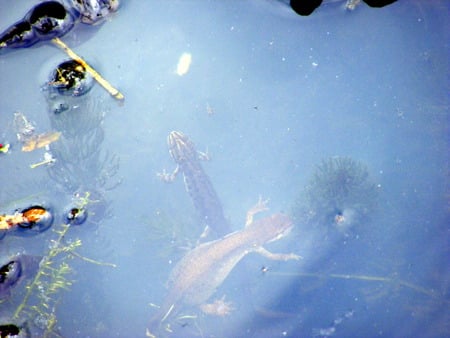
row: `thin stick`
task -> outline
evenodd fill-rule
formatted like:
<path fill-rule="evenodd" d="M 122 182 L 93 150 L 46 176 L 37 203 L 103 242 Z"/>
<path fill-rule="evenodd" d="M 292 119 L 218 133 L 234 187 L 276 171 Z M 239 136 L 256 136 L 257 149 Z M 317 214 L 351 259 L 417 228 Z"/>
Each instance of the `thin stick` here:
<path fill-rule="evenodd" d="M 115 88 L 96 71 L 85 61 L 79 56 L 71 49 L 61 40 L 57 36 L 51 40 L 56 46 L 60 48 L 70 57 L 81 64 L 86 70 L 102 87 L 106 89 L 111 96 L 118 100 L 124 100 L 124 95 L 120 91 Z"/>
<path fill-rule="evenodd" d="M 314 278 L 331 278 L 338 279 L 359 280 L 370 281 L 386 283 L 390 283 L 405 287 L 413 290 L 419 293 L 424 294 L 430 297 L 435 298 L 440 296 L 436 291 L 432 289 L 428 290 L 423 287 L 410 283 L 406 281 L 395 278 L 384 277 L 378 276 L 356 275 L 348 274 L 332 274 L 310 273 L 291 273 L 275 272 L 271 272 L 272 275 L 285 276 L 311 277 Z"/>
<path fill-rule="evenodd" d="M 75 252 L 71 252 L 70 254 L 83 260 L 93 264 L 104 266 L 108 266 L 116 268 L 118 266 L 115 264 L 106 262 L 102 262 L 86 257 L 83 256 Z"/>

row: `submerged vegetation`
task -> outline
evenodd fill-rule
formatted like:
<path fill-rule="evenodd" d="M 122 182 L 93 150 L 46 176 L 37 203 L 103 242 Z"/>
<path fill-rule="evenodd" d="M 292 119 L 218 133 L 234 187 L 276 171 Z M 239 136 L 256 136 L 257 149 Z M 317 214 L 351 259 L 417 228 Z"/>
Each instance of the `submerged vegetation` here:
<path fill-rule="evenodd" d="M 79 255 L 76 250 L 82 246 L 81 239 L 67 240 L 68 231 L 74 225 L 66 224 L 61 224 L 58 228 L 53 230 L 56 235 L 56 238 L 50 240 L 48 250 L 39 264 L 39 268 L 35 276 L 27 286 L 25 294 L 13 313 L 11 320 L 14 322 L 26 322 L 29 327 L 35 327 L 42 331 L 42 337 L 61 337 L 57 332 L 57 307 L 61 299 L 61 291 L 70 289 L 73 282 L 70 276 L 74 272 L 69 263 L 71 259 L 76 257 L 93 264 L 110 266 L 115 267 L 115 264 L 102 263 Z M 82 210 L 91 202 L 89 198 L 90 194 L 86 192 L 84 197 L 79 197 L 77 206 Z"/>
<path fill-rule="evenodd" d="M 322 161 L 317 167 L 313 175 L 302 194 L 301 199 L 297 200 L 293 210 L 294 219 L 305 221 L 309 224 L 326 226 L 333 225 L 344 231 L 353 226 L 369 219 L 371 214 L 375 209 L 377 198 L 377 189 L 370 179 L 367 167 L 361 163 L 348 157 L 333 157 Z"/>
<path fill-rule="evenodd" d="M 84 186 L 94 187 L 100 190 L 111 190 L 121 181 L 109 182 L 117 173 L 119 169 L 119 157 L 102 150 L 101 146 L 105 137 L 102 125 L 106 112 L 100 101 L 89 97 L 80 101 L 72 97 L 65 97 L 59 96 L 55 98 L 50 96 L 49 101 L 52 127 L 56 130 L 62 131 L 63 135 L 59 141 L 51 146 L 51 150 L 57 161 L 53 166 L 48 167 L 48 173 L 51 179 L 69 191 L 74 191 Z M 50 108 L 54 104 L 66 106 L 66 110 L 57 114 Z"/>
<path fill-rule="evenodd" d="M 152 217 L 146 217 L 142 220 L 149 232 L 148 241 L 159 247 L 159 251 L 155 254 L 161 259 L 166 259 L 170 257 L 178 255 L 182 252 L 193 248 L 196 244 L 199 238 L 201 229 L 197 225 L 194 220 L 189 217 L 185 217 L 181 218 L 174 214 L 169 214 L 158 209 Z"/>
<path fill-rule="evenodd" d="M 76 240 L 69 243 L 65 243 L 64 238 L 71 226 L 64 224 L 58 230 L 54 230 L 58 235 L 56 239 L 52 240 L 48 251 L 40 263 L 39 269 L 33 280 L 26 287 L 26 292 L 22 301 L 16 309 L 12 317 L 13 321 L 28 319 L 30 325 L 31 323 L 44 331 L 43 337 L 60 336 L 54 332 L 57 321 L 56 313 L 56 308 L 59 301 L 59 292 L 63 289 L 68 290 L 72 284 L 72 280 L 69 279 L 69 275 L 72 271 L 67 261 L 73 257 L 72 253 L 81 245 L 81 240 Z"/>
<path fill-rule="evenodd" d="M 76 192 L 69 207 L 64 212 L 62 223 L 54 228 L 34 278 L 26 286 L 24 292 L 16 294 L 9 316 L 12 323 L 25 323 L 22 326 L 28 330 L 39 332 L 39 337 L 60 337 L 58 330 L 58 306 L 62 301 L 62 290 L 69 290 L 72 285 L 74 271 L 71 264 L 72 258 L 78 258 L 93 264 L 99 265 L 116 266 L 112 264 L 102 263 L 82 256 L 77 252 L 82 245 L 81 239 L 69 239 L 69 229 L 84 223 L 88 217 L 91 224 L 106 216 L 108 205 L 102 192 L 114 188 L 121 181 L 111 182 L 119 167 L 119 158 L 102 150 L 104 135 L 102 124 L 105 112 L 96 99 L 75 100 L 71 97 L 54 96 L 48 98 L 52 128 L 62 132 L 62 137 L 46 149 L 57 160 L 47 167 L 48 177 L 61 189 L 64 194 Z M 48 179 L 41 185 L 48 186 Z M 90 192 L 85 192 L 85 187 L 89 187 Z"/>

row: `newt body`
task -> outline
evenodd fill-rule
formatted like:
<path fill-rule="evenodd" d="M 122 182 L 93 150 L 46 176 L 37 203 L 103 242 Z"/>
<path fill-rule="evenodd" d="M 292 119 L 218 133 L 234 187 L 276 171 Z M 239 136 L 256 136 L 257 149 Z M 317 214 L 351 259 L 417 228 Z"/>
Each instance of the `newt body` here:
<path fill-rule="evenodd" d="M 172 131 L 168 137 L 168 141 L 169 151 L 177 166 L 173 174 L 166 177 L 167 182 L 173 180 L 180 170 L 183 173 L 185 186 L 202 221 L 205 225 L 214 232 L 215 238 L 223 236 L 231 232 L 231 227 L 224 215 L 222 205 L 216 192 L 208 176 L 203 169 L 199 158 L 199 154 L 196 149 L 194 144 L 187 136 L 180 132 L 176 131 Z"/>
<path fill-rule="evenodd" d="M 274 214 L 268 217 L 252 222 L 243 229 L 232 233 L 221 239 L 204 243 L 189 251 L 173 269 L 169 279 L 169 292 L 159 311 L 152 320 L 153 325 L 158 325 L 166 320 L 170 316 L 174 316 L 183 307 L 197 306 L 207 301 L 214 293 L 241 259 L 251 252 L 256 252 L 275 260 L 282 260 L 299 259 L 296 254 L 274 254 L 263 248 L 263 244 L 282 238 L 289 232 L 293 224 L 288 216 L 281 214 Z"/>

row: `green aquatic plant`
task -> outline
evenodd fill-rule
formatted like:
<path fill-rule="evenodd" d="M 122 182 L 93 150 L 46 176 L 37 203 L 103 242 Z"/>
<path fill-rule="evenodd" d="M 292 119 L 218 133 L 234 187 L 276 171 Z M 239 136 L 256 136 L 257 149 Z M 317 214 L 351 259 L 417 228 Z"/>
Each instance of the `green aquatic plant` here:
<path fill-rule="evenodd" d="M 66 244 L 64 239 L 71 225 L 62 224 L 59 229 L 54 230 L 57 235 L 56 239 L 52 240 L 48 251 L 40 263 L 39 269 L 32 281 L 26 287 L 26 292 L 22 301 L 16 309 L 11 320 L 17 320 L 24 317 L 31 319 L 34 324 L 44 330 L 44 337 L 58 336 L 54 331 L 57 320 L 55 312 L 60 298 L 58 296 L 61 290 L 68 290 L 73 282 L 68 276 L 72 271 L 68 262 L 73 256 L 71 253 L 81 246 L 81 240 L 76 240 Z"/>
<path fill-rule="evenodd" d="M 359 224 L 368 219 L 375 208 L 377 199 L 377 190 L 376 185 L 371 182 L 367 167 L 361 163 L 348 157 L 333 157 L 322 161 L 317 167 L 313 175 L 304 191 L 302 192 L 301 197 L 296 203 L 293 210 L 294 218 L 304 220 L 311 224 L 320 225 L 336 225 L 338 228 L 346 230 L 351 226 Z"/>
<path fill-rule="evenodd" d="M 56 130 L 62 131 L 65 136 L 70 139 L 75 139 L 80 136 L 84 135 L 91 134 L 97 129 L 102 129 L 100 126 L 108 110 L 105 106 L 105 102 L 97 97 L 92 97 L 88 95 L 83 97 L 76 97 L 51 94 L 47 98 L 47 102 L 49 106 L 48 110 L 51 116 L 50 122 L 53 129 Z M 55 106 L 67 108 L 65 110 L 57 113 L 54 108 Z"/>
<path fill-rule="evenodd" d="M 52 154 L 57 160 L 55 164 L 46 168 L 51 179 L 66 189 L 72 191 L 78 189 L 82 186 L 96 187 L 100 189 L 111 190 L 120 183 L 120 180 L 113 182 L 111 180 L 117 173 L 119 169 L 119 157 L 115 154 L 101 151 L 99 138 L 95 135 L 102 135 L 102 133 L 95 132 L 92 137 L 86 136 L 78 138 L 76 142 L 63 136 L 59 142 L 54 144 L 51 149 Z"/>
<path fill-rule="evenodd" d="M 157 254 L 158 257 L 164 259 L 178 254 L 194 247 L 199 238 L 201 230 L 192 218 L 180 212 L 180 215 L 174 213 L 170 214 L 160 210 L 157 210 L 154 214 L 143 217 L 141 222 L 148 230 L 148 241 L 159 247 Z"/>
<path fill-rule="evenodd" d="M 73 191 L 85 186 L 108 190 L 112 189 L 121 181 L 111 182 L 111 178 L 115 176 L 119 169 L 119 157 L 101 149 L 105 134 L 102 126 L 103 120 L 107 110 L 103 101 L 97 98 L 88 96 L 82 98 L 69 96 L 49 94 L 48 99 L 52 128 L 62 132 L 61 138 L 50 146 L 50 150 L 56 161 L 53 165 L 46 168 L 51 179 L 59 184 L 67 190 Z M 51 108 L 55 105 L 67 107 L 64 111 L 57 113 Z"/>
<path fill-rule="evenodd" d="M 61 337 L 55 330 L 58 320 L 56 314 L 57 307 L 61 299 L 61 291 L 70 289 L 73 281 L 69 276 L 74 272 L 69 263 L 71 259 L 76 257 L 93 264 L 115 267 L 114 264 L 101 262 L 82 256 L 75 251 L 82 246 L 81 240 L 77 239 L 69 241 L 66 238 L 71 226 L 70 224 L 61 224 L 58 228 L 53 230 L 56 235 L 55 239 L 50 240 L 49 248 L 40 263 L 39 268 L 35 276 L 32 280 L 26 287 L 26 292 L 21 302 L 17 307 L 12 316 L 12 321 L 23 320 L 29 320 L 29 323 L 36 326 L 44 331 L 42 337 Z M 85 192 L 84 196 L 79 194 L 77 197 L 76 206 L 80 209 L 86 208 L 88 204 L 92 203 L 89 192 Z"/>

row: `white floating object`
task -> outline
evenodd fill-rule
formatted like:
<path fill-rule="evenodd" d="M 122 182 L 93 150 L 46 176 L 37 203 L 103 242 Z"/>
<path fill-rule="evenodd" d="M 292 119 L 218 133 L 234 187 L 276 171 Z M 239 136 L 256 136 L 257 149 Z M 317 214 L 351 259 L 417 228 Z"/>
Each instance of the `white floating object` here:
<path fill-rule="evenodd" d="M 182 76 L 186 74 L 189 70 L 190 66 L 192 62 L 192 55 L 189 53 L 184 52 L 180 57 L 178 62 L 177 67 L 176 73 L 180 76 Z"/>

